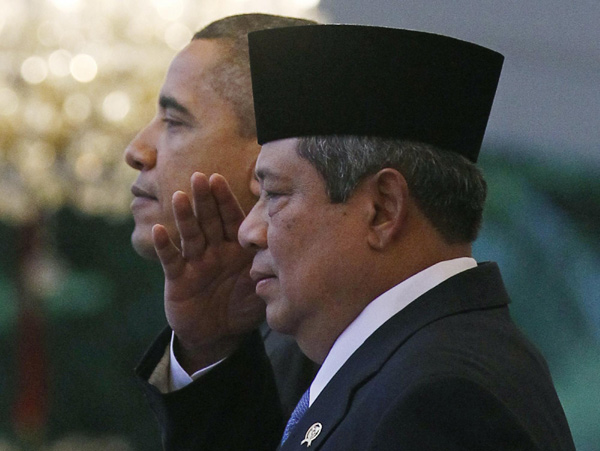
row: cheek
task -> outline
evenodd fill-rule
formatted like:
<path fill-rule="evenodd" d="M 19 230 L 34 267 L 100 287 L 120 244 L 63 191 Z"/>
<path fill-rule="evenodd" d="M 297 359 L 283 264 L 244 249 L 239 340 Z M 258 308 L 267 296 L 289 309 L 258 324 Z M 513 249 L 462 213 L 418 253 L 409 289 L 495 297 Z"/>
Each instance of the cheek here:
<path fill-rule="evenodd" d="M 282 224 L 281 233 L 282 240 L 277 242 L 276 254 L 280 256 L 281 268 L 282 286 L 290 296 L 297 298 L 309 298 L 317 300 L 325 300 L 350 290 L 353 284 L 359 283 L 360 275 L 357 271 L 368 250 L 361 221 L 354 221 L 350 218 L 336 215 L 331 218 L 314 218 L 301 228 L 296 224 L 287 222 Z"/>
<path fill-rule="evenodd" d="M 205 162 L 206 158 L 201 149 L 192 140 L 188 139 L 166 149 L 159 157 L 156 169 L 158 182 L 160 184 L 161 200 L 170 209 L 172 196 L 178 189 L 190 194 L 190 179 L 192 174 L 197 171 L 206 172 L 211 170 L 210 165 Z"/>
<path fill-rule="evenodd" d="M 175 221 L 173 215 L 172 199 L 173 195 L 176 191 L 181 190 L 189 194 L 190 192 L 190 181 L 191 173 L 182 170 L 174 171 L 169 167 L 159 172 L 157 179 L 158 189 L 157 198 L 158 196 L 158 207 L 160 217 L 156 221 L 166 227 L 172 239 L 177 236 Z"/>
<path fill-rule="evenodd" d="M 304 260 L 307 249 L 310 244 L 306 238 L 307 232 L 309 232 L 303 224 L 291 219 L 285 218 L 283 213 L 277 213 L 269 217 L 268 221 L 267 238 L 267 246 L 281 277 L 290 278 L 302 270 L 306 263 Z"/>
<path fill-rule="evenodd" d="M 328 273 L 335 268 L 337 257 L 333 246 L 334 238 L 330 232 L 331 228 L 329 224 L 315 220 L 299 222 L 291 220 L 279 219 L 275 215 L 269 228 L 267 236 L 269 250 L 275 262 L 282 287 L 289 295 L 303 296 L 299 293 L 315 292 L 324 285 L 323 281 L 328 278 Z"/>

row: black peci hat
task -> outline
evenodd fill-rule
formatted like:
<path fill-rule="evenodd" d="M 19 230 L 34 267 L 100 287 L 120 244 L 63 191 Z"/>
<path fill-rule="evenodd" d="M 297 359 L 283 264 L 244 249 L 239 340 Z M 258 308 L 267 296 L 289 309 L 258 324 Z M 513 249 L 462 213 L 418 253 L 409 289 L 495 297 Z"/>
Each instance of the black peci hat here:
<path fill-rule="evenodd" d="M 427 143 L 462 154 L 472 161 L 476 161 L 484 134 L 504 59 L 501 54 L 471 43 L 435 34 L 398 29 L 352 25 L 316 25 L 280 28 L 249 33 L 250 58 L 258 140 L 260 144 L 284 138 L 320 135 L 360 135 L 413 140 Z"/>

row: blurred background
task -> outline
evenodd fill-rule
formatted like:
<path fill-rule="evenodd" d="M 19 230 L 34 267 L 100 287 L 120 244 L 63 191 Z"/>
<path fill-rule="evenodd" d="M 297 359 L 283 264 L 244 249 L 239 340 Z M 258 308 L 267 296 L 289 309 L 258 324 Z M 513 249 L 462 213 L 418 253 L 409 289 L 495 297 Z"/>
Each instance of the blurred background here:
<path fill-rule="evenodd" d="M 157 428 L 133 377 L 133 367 L 165 322 L 162 307 L 162 270 L 138 257 L 131 248 L 130 185 L 136 174 L 123 163 L 122 153 L 129 140 L 155 113 L 156 97 L 170 59 L 200 27 L 219 17 L 242 12 L 266 12 L 313 18 L 327 22 L 392 26 L 440 33 L 479 43 L 504 53 L 506 61 L 480 161 L 490 187 L 483 230 L 474 250 L 477 260 L 498 260 L 513 301 L 514 318 L 545 354 L 579 451 L 600 450 L 600 145 L 600 3 L 596 0 L 497 1 L 485 0 L 424 1 L 409 0 L 83 0 L 0 0 L 0 450 L 160 450 Z"/>

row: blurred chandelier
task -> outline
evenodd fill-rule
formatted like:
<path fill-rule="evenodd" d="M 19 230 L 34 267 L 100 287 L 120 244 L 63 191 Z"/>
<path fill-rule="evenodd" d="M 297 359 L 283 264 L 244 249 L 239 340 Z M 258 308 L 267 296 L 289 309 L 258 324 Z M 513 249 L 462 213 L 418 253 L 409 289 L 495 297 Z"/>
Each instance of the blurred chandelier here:
<path fill-rule="evenodd" d="M 154 115 L 157 95 L 169 62 L 175 53 L 189 42 L 194 32 L 215 19 L 229 15 L 247 12 L 264 12 L 318 19 L 317 0 L 0 0 L 0 221 L 22 223 L 36 220 L 41 213 L 51 213 L 64 206 L 72 206 L 87 214 L 119 218 L 129 214 L 130 185 L 136 174 L 123 161 L 123 150 L 131 138 Z"/>

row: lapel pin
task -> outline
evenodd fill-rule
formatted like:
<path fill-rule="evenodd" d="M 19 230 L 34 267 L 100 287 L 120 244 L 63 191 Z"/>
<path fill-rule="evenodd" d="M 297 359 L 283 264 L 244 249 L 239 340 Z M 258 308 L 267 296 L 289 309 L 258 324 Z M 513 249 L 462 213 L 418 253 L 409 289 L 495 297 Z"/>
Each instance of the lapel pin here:
<path fill-rule="evenodd" d="M 306 443 L 308 448 L 311 446 L 313 440 L 314 440 L 318 437 L 321 432 L 322 428 L 322 424 L 317 422 L 312 425 L 307 431 L 304 439 L 300 444 L 302 445 Z"/>

